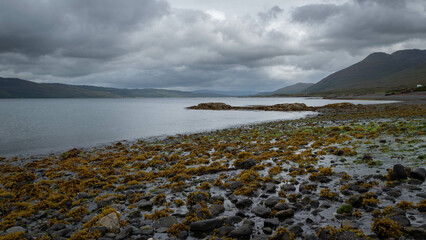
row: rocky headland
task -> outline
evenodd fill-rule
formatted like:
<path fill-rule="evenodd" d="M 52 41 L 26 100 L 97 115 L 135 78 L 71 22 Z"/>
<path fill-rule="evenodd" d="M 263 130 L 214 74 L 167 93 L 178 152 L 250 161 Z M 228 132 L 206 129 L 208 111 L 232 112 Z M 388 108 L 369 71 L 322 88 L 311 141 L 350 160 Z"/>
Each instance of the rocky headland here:
<path fill-rule="evenodd" d="M 315 117 L 299 120 L 273 122 L 196 134 L 172 136 L 152 141 L 118 142 L 105 148 L 73 149 L 63 153 L 31 158 L 0 158 L 0 239 L 102 239 L 304 239 L 426 239 L 425 132 L 426 104 L 398 104 L 365 106 L 345 104 L 339 107 L 325 107 L 315 110 L 321 113 Z M 276 106 L 272 109 L 289 109 L 289 106 Z M 290 107 L 305 109 L 303 105 L 293 105 Z M 215 108 L 230 108 L 219 103 Z"/>

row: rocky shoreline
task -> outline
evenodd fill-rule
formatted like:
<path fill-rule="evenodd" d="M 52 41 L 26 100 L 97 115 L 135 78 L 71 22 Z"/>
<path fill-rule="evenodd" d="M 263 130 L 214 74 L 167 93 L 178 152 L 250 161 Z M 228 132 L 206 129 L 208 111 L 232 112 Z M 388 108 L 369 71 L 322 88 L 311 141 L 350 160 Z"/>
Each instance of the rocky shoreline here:
<path fill-rule="evenodd" d="M 0 163 L 0 239 L 269 239 L 425 239 L 426 235 L 425 138 L 426 105 L 393 104 L 384 105 L 332 107 L 317 109 L 321 115 L 307 119 L 266 123 L 204 133 L 174 136 L 151 142 L 119 143 L 103 148 L 87 150 L 73 149 L 58 155 L 51 155 L 37 159 L 1 158 Z"/>
<path fill-rule="evenodd" d="M 267 106 L 263 105 L 251 106 L 232 106 L 224 103 L 218 102 L 211 102 L 207 103 L 201 103 L 195 106 L 186 107 L 187 109 L 198 110 L 238 110 L 261 111 L 315 111 L 325 109 L 340 109 L 355 108 L 358 106 L 351 103 L 339 103 L 329 104 L 324 106 L 314 107 L 308 106 L 303 103 L 290 103 L 278 104 Z M 358 105 L 359 107 L 363 105 Z"/>

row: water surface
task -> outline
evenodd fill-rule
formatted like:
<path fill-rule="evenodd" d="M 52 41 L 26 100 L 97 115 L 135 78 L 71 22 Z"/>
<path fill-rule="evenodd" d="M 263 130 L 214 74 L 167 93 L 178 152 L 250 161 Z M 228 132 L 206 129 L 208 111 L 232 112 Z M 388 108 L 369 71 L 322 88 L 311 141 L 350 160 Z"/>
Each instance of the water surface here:
<path fill-rule="evenodd" d="M 303 102 L 309 106 L 319 106 L 337 102 L 343 102 L 343 100 L 335 100 L 308 98 L 185 98 L 169 99 L 134 98 L 130 99 L 0 99 L 0 156 L 8 156 L 38 154 L 67 150 L 76 147 L 91 147 L 121 140 L 134 140 L 142 138 L 204 131 L 254 123 L 279 120 L 303 118 L 313 112 L 275 112 L 253 111 L 220 111 L 188 110 L 184 108 L 204 102 L 224 102 L 234 106 L 257 105 L 269 105 L 283 103 Z M 380 101 L 344 100 L 344 102 L 371 104 Z"/>

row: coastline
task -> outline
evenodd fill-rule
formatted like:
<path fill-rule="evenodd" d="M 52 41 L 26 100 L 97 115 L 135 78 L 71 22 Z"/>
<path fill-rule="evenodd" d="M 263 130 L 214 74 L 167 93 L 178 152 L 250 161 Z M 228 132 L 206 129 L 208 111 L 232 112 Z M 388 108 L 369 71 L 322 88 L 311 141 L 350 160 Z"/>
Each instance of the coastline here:
<path fill-rule="evenodd" d="M 9 166 L 5 160 L 1 160 L 2 169 L 0 201 L 2 208 L 0 226 L 3 232 L 22 237 L 40 237 L 82 239 L 94 238 L 115 239 L 134 237 L 140 239 L 169 239 L 173 237 L 180 239 L 195 239 L 206 236 L 263 239 L 276 236 L 278 240 L 307 237 L 325 239 L 354 234 L 361 239 L 364 234 L 374 238 L 384 239 L 380 232 L 371 229 L 371 223 L 386 225 L 390 223 L 375 221 L 374 217 L 394 219 L 401 227 L 393 226 L 397 235 L 404 235 L 409 239 L 421 239 L 426 232 L 420 223 L 425 222 L 424 211 L 425 183 L 410 174 L 407 179 L 387 173 L 386 169 L 402 163 L 404 171 L 426 166 L 423 153 L 426 109 L 424 101 L 379 105 L 359 106 L 355 108 L 322 110 L 319 116 L 304 119 L 270 122 L 192 134 L 184 134 L 147 141 L 118 143 L 89 151 L 76 149 L 54 156 L 50 155 L 28 163 L 21 168 Z M 353 210 L 336 213 L 344 205 L 351 205 Z M 406 159 L 391 158 L 395 154 Z M 114 219 L 106 224 L 103 219 Z"/>

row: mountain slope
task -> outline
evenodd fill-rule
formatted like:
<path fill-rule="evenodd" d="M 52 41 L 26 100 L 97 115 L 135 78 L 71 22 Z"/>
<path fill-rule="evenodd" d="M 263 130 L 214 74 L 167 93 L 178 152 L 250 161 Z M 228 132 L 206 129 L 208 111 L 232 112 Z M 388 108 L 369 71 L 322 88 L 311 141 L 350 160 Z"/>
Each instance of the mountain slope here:
<path fill-rule="evenodd" d="M 0 78 L 0 98 L 110 98 L 133 97 L 157 98 L 162 97 L 217 97 L 222 95 L 215 94 L 201 93 L 196 93 L 181 91 L 158 89 L 127 89 L 109 88 L 89 86 L 82 86 L 51 83 L 37 83 L 25 80 L 14 78 Z"/>
<path fill-rule="evenodd" d="M 295 94 L 302 93 L 308 88 L 314 85 L 313 83 L 296 83 L 296 84 L 281 88 L 271 93 L 275 94 L 273 95 L 284 94 L 282 95 L 289 94 Z"/>
<path fill-rule="evenodd" d="M 426 84 L 425 78 L 426 56 L 426 50 L 412 49 L 414 50 L 403 50 L 395 52 L 391 54 L 381 53 L 375 53 L 371 54 L 363 60 L 349 67 L 332 74 L 307 89 L 307 93 L 316 93 L 336 91 L 352 91 L 356 89 L 366 89 L 370 88 L 385 89 L 402 86 L 409 87 L 413 87 L 417 84 Z"/>
<path fill-rule="evenodd" d="M 263 92 L 256 95 L 260 96 L 264 96 L 283 95 L 288 95 L 304 93 L 307 88 L 314 85 L 313 83 L 300 83 L 301 82 L 288 86 L 284 87 L 272 92 Z"/>

